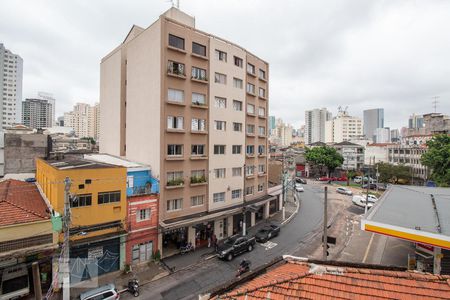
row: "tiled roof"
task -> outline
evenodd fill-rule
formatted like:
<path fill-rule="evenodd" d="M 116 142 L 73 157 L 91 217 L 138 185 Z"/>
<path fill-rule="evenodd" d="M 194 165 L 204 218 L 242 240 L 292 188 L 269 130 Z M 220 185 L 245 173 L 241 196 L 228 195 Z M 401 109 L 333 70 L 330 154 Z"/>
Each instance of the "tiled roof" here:
<path fill-rule="evenodd" d="M 216 296 L 215 299 L 450 299 L 450 276 L 443 276 L 402 271 L 397 271 L 378 269 L 347 267 L 340 267 L 314 264 L 306 262 L 289 261 L 276 267 L 225 294 Z"/>
<path fill-rule="evenodd" d="M 48 208 L 37 187 L 34 183 L 30 183 L 22 181 L 14 180 L 9 179 L 0 183 L 0 226 L 12 225 L 16 224 L 33 222 L 50 219 L 50 215 Z"/>

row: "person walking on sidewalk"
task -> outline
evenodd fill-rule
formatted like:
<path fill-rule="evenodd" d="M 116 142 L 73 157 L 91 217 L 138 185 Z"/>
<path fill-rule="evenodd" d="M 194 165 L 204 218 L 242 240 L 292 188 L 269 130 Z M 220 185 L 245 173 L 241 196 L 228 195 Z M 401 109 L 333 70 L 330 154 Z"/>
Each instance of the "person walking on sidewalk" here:
<path fill-rule="evenodd" d="M 212 243 L 215 250 L 217 252 L 218 245 L 217 240 L 217 238 L 215 234 L 213 234 L 212 237 Z"/>

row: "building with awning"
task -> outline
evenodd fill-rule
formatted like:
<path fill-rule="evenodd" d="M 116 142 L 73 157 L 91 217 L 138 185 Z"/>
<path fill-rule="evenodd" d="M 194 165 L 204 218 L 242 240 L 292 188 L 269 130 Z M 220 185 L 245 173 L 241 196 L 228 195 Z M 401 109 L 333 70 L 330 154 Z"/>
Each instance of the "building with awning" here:
<path fill-rule="evenodd" d="M 378 202 L 361 221 L 361 229 L 367 231 L 394 237 L 410 241 L 416 243 L 417 249 L 417 267 L 421 267 L 426 259 L 433 261 L 429 269 L 424 271 L 432 271 L 436 274 L 450 274 L 450 188 L 423 187 L 421 186 L 391 186 L 384 194 Z M 428 252 L 428 256 L 424 253 Z"/>

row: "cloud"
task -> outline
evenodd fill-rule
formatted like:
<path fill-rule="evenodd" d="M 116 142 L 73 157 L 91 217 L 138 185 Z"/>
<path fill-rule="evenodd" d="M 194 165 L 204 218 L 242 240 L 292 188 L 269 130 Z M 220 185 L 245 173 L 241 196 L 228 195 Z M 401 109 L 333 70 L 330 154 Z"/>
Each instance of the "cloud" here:
<path fill-rule="evenodd" d="M 364 109 L 385 107 L 386 126 L 397 128 L 406 125 L 408 116 L 413 113 L 426 113 L 432 111 L 431 96 L 440 95 L 438 111 L 449 114 L 450 110 L 450 62 L 448 56 L 450 52 L 450 35 L 446 34 L 450 26 L 450 1 L 317 1 L 195 0 L 181 1 L 181 9 L 196 17 L 197 28 L 237 43 L 270 63 L 270 113 L 298 126 L 304 121 L 304 110 L 327 106 L 335 114 L 339 105 L 348 106 L 351 114 L 361 116 Z M 97 102 L 99 95 L 99 60 L 117 46 L 123 39 L 133 24 L 146 27 L 170 6 L 170 1 L 87 1 L 29 1 L 5 1 L 0 12 L 0 42 L 24 59 L 24 97 L 34 96 L 40 90 L 54 93 L 57 99 L 57 114 L 61 114 L 78 101 Z"/>

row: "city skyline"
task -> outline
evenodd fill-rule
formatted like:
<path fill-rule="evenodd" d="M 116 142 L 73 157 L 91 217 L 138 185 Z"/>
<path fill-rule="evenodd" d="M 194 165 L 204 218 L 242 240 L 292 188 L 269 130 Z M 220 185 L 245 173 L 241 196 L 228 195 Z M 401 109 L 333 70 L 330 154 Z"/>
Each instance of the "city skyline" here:
<path fill-rule="evenodd" d="M 349 106 L 349 114 L 360 117 L 364 109 L 384 107 L 386 126 L 397 129 L 406 126 L 409 115 L 433 112 L 433 96 L 440 96 L 436 111 L 448 114 L 450 110 L 450 91 L 445 82 L 450 66 L 442 60 L 450 48 L 450 39 L 444 35 L 435 40 L 437 32 L 448 25 L 449 3 L 438 2 L 416 3 L 403 2 L 391 3 L 361 3 L 350 0 L 341 6 L 291 2 L 287 2 L 282 6 L 276 6 L 264 1 L 259 3 L 260 14 L 252 14 L 252 18 L 246 18 L 254 3 L 239 4 L 240 12 L 234 12 L 232 3 L 215 2 L 213 10 L 201 1 L 181 2 L 181 9 L 197 18 L 199 30 L 214 32 L 241 45 L 267 59 L 270 64 L 273 79 L 270 90 L 272 101 L 270 109 L 272 113 L 298 128 L 304 121 L 304 112 L 315 107 L 327 107 L 334 115 L 338 106 Z M 142 2 L 124 10 L 119 3 L 82 3 L 37 5 L 29 1 L 21 11 L 25 17 L 20 19 L 0 13 L 0 30 L 5 46 L 24 58 L 24 77 L 23 100 L 43 90 L 53 93 L 56 99 L 56 116 L 60 116 L 78 102 L 94 103 L 99 101 L 99 76 L 98 67 L 103 53 L 121 41 L 118 37 L 126 35 L 129 23 L 146 27 L 171 4 L 166 2 L 147 4 Z M 82 36 L 88 47 L 78 47 L 73 38 Z M 6 3 L 4 12 L 18 9 L 15 3 Z M 411 61 L 421 61 L 425 67 L 412 69 Z M 113 25 L 106 21 L 111 18 L 116 20 Z M 410 108 L 398 110 L 399 104 Z M 375 49 L 376 55 L 365 55 Z M 71 10 L 70 18 L 63 12 Z M 40 23 L 41 17 L 47 20 L 45 24 Z M 277 34 L 280 29 L 285 30 L 282 35 Z M 323 18 L 332 20 L 329 25 Z M 273 20 L 277 20 L 277 26 L 273 26 Z M 278 43 L 287 46 L 280 49 Z M 232 23 L 237 18 L 242 22 Z M 263 39 L 258 32 L 264 32 Z M 264 17 L 270 12 L 272 17 Z M 294 41 L 289 36 L 297 36 Z M 312 27 L 316 30 L 303 30 Z M 267 43 L 266 36 L 272 42 Z M 352 69 L 345 66 L 357 66 Z M 425 10 L 429 13 L 421 14 Z"/>

